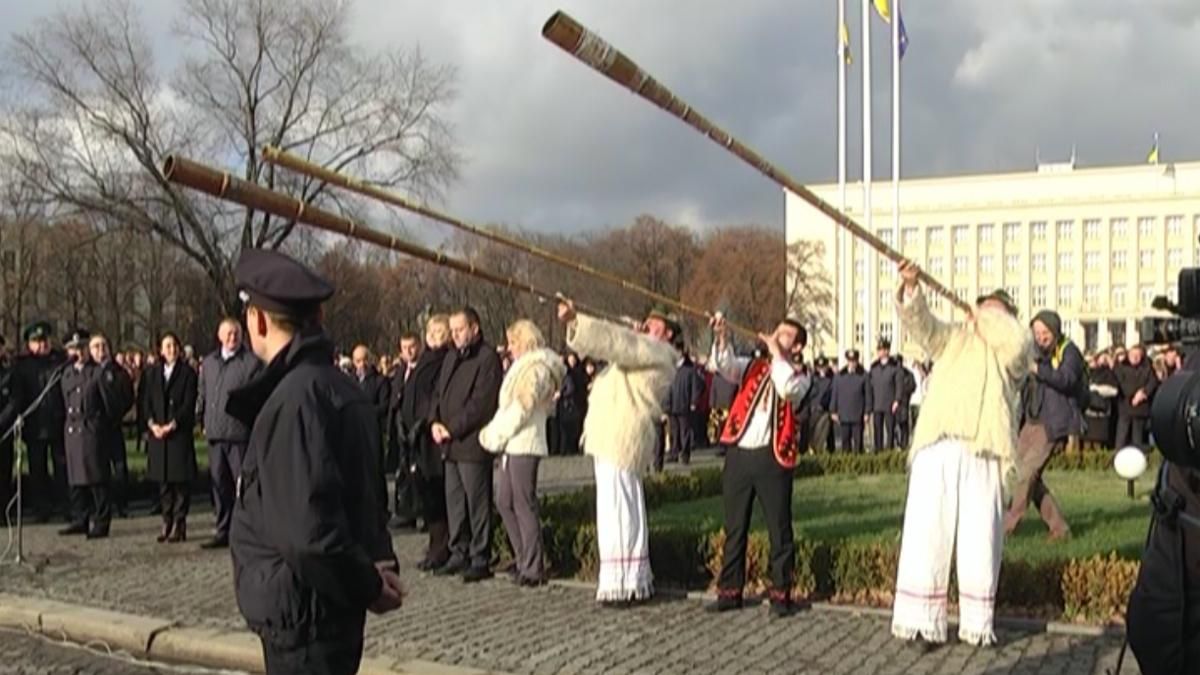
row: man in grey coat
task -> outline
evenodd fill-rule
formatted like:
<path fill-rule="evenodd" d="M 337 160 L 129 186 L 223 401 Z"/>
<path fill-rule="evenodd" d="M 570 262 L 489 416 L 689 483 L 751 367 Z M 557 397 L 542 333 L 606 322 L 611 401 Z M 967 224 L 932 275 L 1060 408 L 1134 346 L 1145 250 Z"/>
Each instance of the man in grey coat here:
<path fill-rule="evenodd" d="M 220 323 L 217 334 L 220 347 L 205 357 L 201 364 L 197 417 L 201 419 L 208 443 L 209 461 L 216 520 L 213 538 L 200 546 L 207 549 L 228 547 L 229 531 L 236 493 L 236 484 L 249 435 L 249 429 L 240 421 L 226 412 L 229 392 L 248 383 L 259 370 L 261 362 L 242 345 L 241 326 L 236 319 L 228 318 Z"/>

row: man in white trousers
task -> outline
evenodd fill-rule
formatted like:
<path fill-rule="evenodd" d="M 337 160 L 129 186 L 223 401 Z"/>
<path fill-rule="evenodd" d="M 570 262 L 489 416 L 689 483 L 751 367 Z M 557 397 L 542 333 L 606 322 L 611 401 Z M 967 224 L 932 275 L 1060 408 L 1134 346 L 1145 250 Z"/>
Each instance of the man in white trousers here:
<path fill-rule="evenodd" d="M 975 645 L 994 644 L 994 604 L 1004 536 L 1002 484 L 1014 464 L 1020 385 L 1033 366 L 1033 350 L 1029 332 L 1016 316 L 1016 307 L 1003 289 L 978 298 L 973 313 L 962 324 L 949 324 L 932 316 L 918 281 L 918 267 L 908 262 L 900 267 L 899 311 L 905 331 L 935 363 L 912 440 L 911 468 L 891 629 L 895 637 L 937 644 L 947 641 L 947 609 L 950 560 L 957 557 L 960 640 Z"/>

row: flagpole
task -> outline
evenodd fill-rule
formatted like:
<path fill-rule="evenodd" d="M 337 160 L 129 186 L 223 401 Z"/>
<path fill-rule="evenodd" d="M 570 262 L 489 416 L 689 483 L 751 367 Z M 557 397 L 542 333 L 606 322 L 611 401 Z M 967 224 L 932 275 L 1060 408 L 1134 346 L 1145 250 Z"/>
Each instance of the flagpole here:
<path fill-rule="evenodd" d="M 844 41 L 842 32 L 845 27 L 845 0 L 838 0 L 838 22 L 836 34 L 837 46 L 836 53 L 838 68 L 838 177 L 840 208 L 845 213 L 847 205 L 846 184 L 846 60 L 845 55 L 848 48 Z M 838 354 L 834 355 L 835 362 L 849 347 L 852 337 L 851 291 L 849 282 L 852 266 L 852 258 L 850 254 L 851 238 L 846 228 L 839 228 L 837 233 L 839 258 L 838 334 L 837 338 Z"/>
<path fill-rule="evenodd" d="M 900 98 L 900 32 L 901 0 L 892 0 L 891 13 L 892 59 L 892 197 L 893 242 L 901 251 L 900 202 L 900 163 L 901 141 Z M 898 317 L 894 317 L 892 337 L 894 346 L 898 351 L 902 344 L 901 327 Z"/>
<path fill-rule="evenodd" d="M 871 86 L 871 39 L 870 34 L 871 12 L 871 0 L 862 0 L 862 30 L 863 130 L 863 215 L 865 228 L 874 235 L 872 205 L 872 131 Z M 866 266 L 864 283 L 865 287 L 863 313 L 864 335 L 862 348 L 865 356 L 869 354 L 874 341 L 875 330 L 873 323 L 877 298 L 874 291 L 874 281 L 877 270 L 877 257 L 873 251 L 866 252 L 864 262 Z"/>

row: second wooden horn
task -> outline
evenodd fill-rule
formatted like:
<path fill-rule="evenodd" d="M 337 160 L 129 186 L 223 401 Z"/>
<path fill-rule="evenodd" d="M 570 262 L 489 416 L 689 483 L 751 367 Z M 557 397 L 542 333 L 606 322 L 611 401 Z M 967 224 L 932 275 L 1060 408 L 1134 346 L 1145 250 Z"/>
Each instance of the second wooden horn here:
<path fill-rule="evenodd" d="M 558 10 L 544 25 L 542 33 L 545 38 L 605 76 L 681 120 L 777 183 L 800 197 L 883 255 L 898 264 L 907 259 L 853 219 L 818 196 L 798 181 L 719 127 L 676 96 L 666 87 L 647 73 L 627 56 L 563 12 Z M 971 306 L 922 269 L 919 277 L 928 287 L 965 312 L 971 313 Z"/>

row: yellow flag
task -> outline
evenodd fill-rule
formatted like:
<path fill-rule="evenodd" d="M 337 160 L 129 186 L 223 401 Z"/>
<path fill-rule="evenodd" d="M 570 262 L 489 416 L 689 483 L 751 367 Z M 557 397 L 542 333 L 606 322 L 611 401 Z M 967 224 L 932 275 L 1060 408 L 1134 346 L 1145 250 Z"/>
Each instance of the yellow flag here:
<path fill-rule="evenodd" d="M 846 24 L 842 23 L 839 29 L 842 46 L 842 54 L 846 65 L 852 65 L 853 61 L 850 45 L 850 38 L 848 28 Z"/>
<path fill-rule="evenodd" d="M 1148 155 L 1147 160 L 1146 160 L 1148 164 L 1159 164 L 1159 150 L 1157 141 Z"/>
<path fill-rule="evenodd" d="M 890 11 L 889 0 L 873 0 L 873 4 L 877 12 L 884 21 L 890 23 Z"/>

